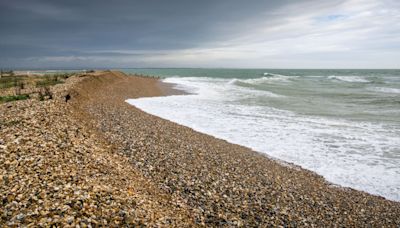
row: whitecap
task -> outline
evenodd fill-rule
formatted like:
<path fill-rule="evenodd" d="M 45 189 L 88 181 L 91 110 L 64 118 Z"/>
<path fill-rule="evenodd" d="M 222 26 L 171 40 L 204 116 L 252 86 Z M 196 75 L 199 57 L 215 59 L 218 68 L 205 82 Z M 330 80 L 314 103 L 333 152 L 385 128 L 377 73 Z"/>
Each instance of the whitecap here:
<path fill-rule="evenodd" d="M 383 93 L 399 94 L 400 94 L 400 89 L 396 88 L 382 87 L 370 87 L 372 88 L 367 88 L 371 91 Z"/>
<path fill-rule="evenodd" d="M 339 76 L 331 75 L 333 76 L 329 76 L 328 78 L 334 80 L 348 82 L 353 82 L 366 83 L 371 82 L 366 79 L 360 76 Z"/>

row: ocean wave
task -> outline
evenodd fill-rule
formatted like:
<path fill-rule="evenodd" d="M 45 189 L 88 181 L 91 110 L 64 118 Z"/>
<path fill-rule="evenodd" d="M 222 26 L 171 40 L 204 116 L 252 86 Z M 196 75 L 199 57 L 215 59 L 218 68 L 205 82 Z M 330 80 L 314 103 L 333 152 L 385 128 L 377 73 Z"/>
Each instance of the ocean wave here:
<path fill-rule="evenodd" d="M 371 82 L 366 79 L 360 76 L 340 76 L 330 75 L 332 76 L 328 76 L 328 79 L 340 81 L 349 82 L 355 82 L 364 83 L 368 83 Z"/>
<path fill-rule="evenodd" d="M 229 81 L 228 84 L 230 85 L 234 85 L 240 81 L 239 79 L 233 79 Z"/>
<path fill-rule="evenodd" d="M 367 88 L 371 91 L 383 93 L 389 93 L 396 94 L 400 94 L 400 89 L 396 88 L 382 87 L 370 87 L 372 88 Z"/>
<path fill-rule="evenodd" d="M 243 85 L 247 84 L 250 85 L 256 85 L 265 83 L 282 82 L 290 82 L 290 79 L 295 77 L 297 76 L 287 76 L 275 74 L 264 73 L 264 77 L 259 78 L 245 79 L 233 79 L 228 82 L 228 84 Z"/>
<path fill-rule="evenodd" d="M 248 79 L 244 80 L 248 83 L 257 84 L 265 83 L 276 82 L 290 82 L 290 76 L 276 75 L 274 76 L 266 76 L 259 78 L 252 79 Z"/>
<path fill-rule="evenodd" d="M 277 74 L 266 72 L 263 74 L 265 77 L 279 77 L 283 76 L 284 77 L 288 77 L 284 75 Z"/>
<path fill-rule="evenodd" d="M 277 80 L 288 81 L 290 79 L 297 78 L 300 76 L 290 76 L 278 74 L 271 73 L 265 72 L 263 75 L 265 76 L 260 79 L 267 80 L 265 79 L 273 80 Z"/>
<path fill-rule="evenodd" d="M 232 79 L 226 84 L 231 85 L 243 87 L 246 87 L 248 89 L 252 89 L 253 85 L 249 83 L 243 82 L 246 80 Z M 258 91 L 259 95 L 263 95 L 269 97 L 276 98 L 280 98 L 285 97 L 285 96 L 274 93 L 264 89 L 260 90 L 255 89 Z"/>

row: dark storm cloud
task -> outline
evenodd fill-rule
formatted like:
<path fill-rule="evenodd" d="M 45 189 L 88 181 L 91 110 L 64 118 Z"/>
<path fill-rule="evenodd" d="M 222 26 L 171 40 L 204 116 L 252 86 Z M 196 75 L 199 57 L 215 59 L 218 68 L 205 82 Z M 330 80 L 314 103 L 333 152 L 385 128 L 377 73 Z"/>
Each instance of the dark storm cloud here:
<path fill-rule="evenodd" d="M 280 6 L 284 1 L 251 1 L 229 0 L 144 0 L 140 1 L 124 0 L 111 1 L 107 0 L 90 0 L 86 1 L 78 0 L 59 1 L 51 0 L 0 0 L 0 28 L 1 32 L 0 41 L 0 59 L 46 56 L 83 55 L 87 52 L 103 50 L 103 55 L 109 50 L 173 50 L 196 47 L 212 42 L 220 41 L 235 35 L 235 31 L 248 20 Z"/>

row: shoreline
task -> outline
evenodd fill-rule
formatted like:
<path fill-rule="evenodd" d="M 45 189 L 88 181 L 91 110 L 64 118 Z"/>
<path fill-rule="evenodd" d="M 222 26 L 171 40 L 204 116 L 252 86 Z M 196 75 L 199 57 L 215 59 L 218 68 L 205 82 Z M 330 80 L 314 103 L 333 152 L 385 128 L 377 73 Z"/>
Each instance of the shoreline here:
<path fill-rule="evenodd" d="M 195 208 L 207 211 L 197 203 L 206 199 L 213 205 L 223 199 L 225 194 L 220 193 L 239 187 L 228 183 L 232 174 L 232 181 L 252 182 L 247 185 L 239 184 L 242 190 L 232 194 L 240 199 L 240 192 L 251 192 L 261 199 L 265 198 L 264 194 L 268 194 L 266 190 L 257 185 L 264 182 L 272 183 L 278 181 L 275 191 L 283 188 L 290 193 L 294 189 L 301 188 L 303 195 L 311 191 L 314 195 L 314 204 L 323 199 L 328 202 L 336 201 L 340 205 L 344 204 L 348 207 L 343 207 L 338 211 L 333 210 L 343 216 L 350 211 L 361 206 L 360 202 L 366 202 L 372 199 L 393 204 L 399 207 L 400 203 L 387 200 L 380 196 L 375 196 L 349 188 L 342 187 L 338 188 L 328 182 L 321 176 L 311 171 L 302 169 L 298 170 L 283 166 L 275 161 L 268 158 L 263 154 L 242 146 L 229 143 L 223 140 L 197 132 L 189 128 L 144 112 L 127 103 L 120 106 L 121 111 L 116 119 L 105 125 L 105 133 L 110 137 L 117 135 L 122 135 L 117 144 L 123 145 L 121 150 L 134 160 L 132 164 L 168 191 L 174 192 L 178 191 L 180 196 L 189 200 L 191 204 L 197 205 Z M 207 184 L 216 180 L 225 184 L 220 191 L 214 192 L 215 196 L 202 192 L 201 188 L 207 189 Z M 157 94 L 148 94 L 147 87 L 141 94 L 126 92 L 118 94 L 124 101 L 128 98 L 153 96 Z M 227 216 L 221 219 L 218 215 L 209 221 L 203 220 L 204 224 L 216 224 L 222 221 L 235 220 Z M 293 205 L 292 199 L 286 203 L 293 206 L 286 208 L 296 208 L 304 202 L 312 212 L 310 203 L 298 199 L 298 205 Z M 136 132 L 140 140 L 127 140 L 132 129 L 140 127 Z M 233 210 L 240 205 L 227 203 L 223 208 L 216 209 L 224 211 L 228 208 Z M 187 191 L 199 195 L 192 199 L 183 192 Z M 166 151 L 172 150 L 166 159 L 166 152 L 160 152 L 161 147 Z M 304 183 L 316 185 L 310 188 L 304 187 Z M 205 169 L 214 173 L 213 175 L 204 174 Z M 175 151 L 177 145 L 186 149 Z M 135 117 L 140 117 L 141 121 L 131 121 Z M 378 208 L 365 207 L 372 212 Z M 173 179 L 174 181 L 165 181 L 163 177 Z M 209 190 L 215 189 L 216 185 L 210 185 Z M 324 196 L 320 189 L 329 193 Z M 257 224 L 253 216 L 253 222 L 246 224 Z M 291 196 L 283 194 L 282 198 L 286 198 Z M 292 211 L 295 216 L 300 211 Z M 263 188 L 272 188 L 269 184 Z M 159 95 L 164 95 L 158 88 Z M 122 91 L 122 89 L 115 89 L 112 91 Z M 117 130 L 112 126 L 120 126 Z M 271 166 L 276 171 L 272 173 Z M 239 173 L 238 165 L 242 169 Z M 179 181 L 183 177 L 188 179 Z M 165 161 L 169 158 L 173 161 Z M 256 189 L 250 189 L 252 185 Z"/>
<path fill-rule="evenodd" d="M 387 200 L 395 202 L 400 203 L 399 199 L 375 193 L 365 190 L 354 187 L 350 185 L 343 185 L 339 183 L 329 180 L 325 177 L 323 173 L 320 173 L 311 169 L 306 168 L 299 164 L 291 161 L 287 161 L 283 159 L 276 157 L 272 156 L 265 151 L 263 152 L 259 151 L 251 146 L 238 143 L 228 139 L 225 139 L 216 135 L 211 134 L 207 133 L 207 130 L 197 128 L 192 128 L 189 123 L 188 125 L 179 123 L 179 121 L 176 122 L 175 120 L 167 118 L 167 119 L 161 116 L 154 114 L 148 113 L 162 119 L 166 120 L 171 121 L 181 126 L 190 128 L 194 131 L 214 137 L 217 139 L 228 142 L 228 143 L 244 147 L 250 150 L 260 154 L 264 156 L 268 159 L 276 162 L 283 166 L 286 166 L 294 169 L 308 171 L 312 172 L 317 175 L 322 177 L 331 187 L 343 189 L 350 189 L 362 192 L 379 197 L 383 197 Z M 129 100 L 134 100 L 138 98 L 130 99 L 126 100 L 126 102 L 139 109 L 144 112 L 149 113 L 145 110 L 140 108 L 140 105 L 137 106 L 133 103 L 129 103 Z M 176 84 L 164 82 L 162 78 L 158 79 L 167 86 L 175 86 L 179 84 Z M 177 95 L 190 95 L 191 94 L 183 89 L 181 90 L 185 93 Z M 160 96 L 166 96 L 175 95 L 177 94 L 171 94 L 165 93 Z"/>
<path fill-rule="evenodd" d="M 59 133 L 64 131 L 84 137 L 77 143 L 71 143 L 70 149 L 60 149 L 61 157 L 56 154 L 48 163 L 56 168 L 61 164 L 66 164 L 61 167 L 62 173 L 79 163 L 74 157 L 82 157 L 84 167 L 77 176 L 83 180 L 73 185 L 85 192 L 90 195 L 100 186 L 107 186 L 112 190 L 105 191 L 102 197 L 111 196 L 118 203 L 110 208 L 101 198 L 83 198 L 84 203 L 99 203 L 97 209 L 93 208 L 91 213 L 95 214 L 105 210 L 99 224 L 117 225 L 128 224 L 154 224 L 160 226 L 300 226 L 327 226 L 331 225 L 354 226 L 388 226 L 397 227 L 400 223 L 400 203 L 348 188 L 337 188 L 315 173 L 299 167 L 294 168 L 283 165 L 261 153 L 196 131 L 192 129 L 147 113 L 125 102 L 126 99 L 164 95 L 169 92 L 180 93 L 172 85 L 164 84 L 157 79 L 132 76 L 128 76 L 120 72 L 105 71 L 85 76 L 67 90 L 71 97 L 70 102 L 40 103 L 26 101 L 18 103 L 31 102 L 40 110 L 51 104 L 52 109 L 45 112 L 57 123 L 62 122 Z M 7 128 L 0 132 L 0 139 L 4 139 L 7 153 L 22 153 L 16 149 L 30 142 L 23 140 L 17 145 L 11 133 L 18 129 Z M 68 224 L 78 224 L 84 222 L 80 207 L 69 207 L 62 221 Z M 18 225 L 18 212 L 12 212 L 5 220 L 0 220 L 0 224 L 10 219 Z M 26 117 L 33 118 L 22 123 L 30 123 L 36 127 L 36 123 L 44 113 Z M 5 115 L 17 113 L 21 106 L 12 112 L 3 104 L 0 108 Z M 53 187 L 42 186 L 37 188 L 53 196 Z M 14 186 L 3 186 L 1 190 L 2 195 L 11 190 Z M 50 134 L 55 131 L 49 120 L 49 125 L 44 125 Z M 72 182 L 69 178 L 59 185 L 63 188 Z M 43 218 L 53 218 L 62 212 L 44 215 Z M 90 163 L 102 157 L 102 163 L 96 163 L 97 169 Z M 51 149 L 45 143 L 41 153 Z M 64 163 L 63 156 L 74 160 Z M 39 224 L 39 218 L 33 217 L 34 224 Z M 31 128 L 28 124 L 27 134 L 37 128 Z M 79 130 L 69 130 L 74 126 L 79 126 Z M 36 147 L 29 147 L 31 151 L 39 151 Z M 33 152 L 25 151 L 27 157 Z M 64 200 L 63 195 L 54 195 Z M 113 221 L 113 217 L 118 217 L 118 222 Z M 16 168 L 16 175 L 22 175 Z M 4 172 L 14 172 L 11 168 Z M 55 140 L 56 147 L 60 144 Z M 20 185 L 19 189 L 27 188 Z M 74 216 L 71 223 L 70 216 Z"/>

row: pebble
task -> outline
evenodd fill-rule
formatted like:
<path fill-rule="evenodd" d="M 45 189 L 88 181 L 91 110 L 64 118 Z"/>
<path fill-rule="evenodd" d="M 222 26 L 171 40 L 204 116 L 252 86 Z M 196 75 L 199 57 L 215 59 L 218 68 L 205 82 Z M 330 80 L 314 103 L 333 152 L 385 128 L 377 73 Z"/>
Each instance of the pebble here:
<path fill-rule="evenodd" d="M 74 217 L 72 216 L 70 216 L 66 218 L 66 222 L 69 224 L 72 224 L 74 221 Z"/>
<path fill-rule="evenodd" d="M 17 220 L 23 220 L 25 217 L 25 215 L 23 214 L 18 214 L 16 217 Z"/>

